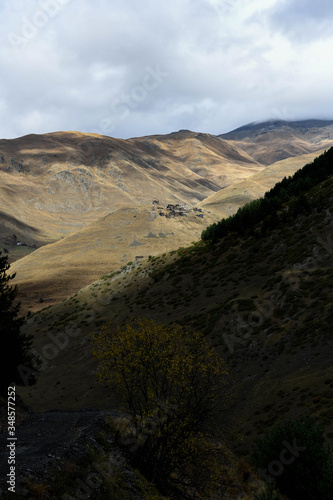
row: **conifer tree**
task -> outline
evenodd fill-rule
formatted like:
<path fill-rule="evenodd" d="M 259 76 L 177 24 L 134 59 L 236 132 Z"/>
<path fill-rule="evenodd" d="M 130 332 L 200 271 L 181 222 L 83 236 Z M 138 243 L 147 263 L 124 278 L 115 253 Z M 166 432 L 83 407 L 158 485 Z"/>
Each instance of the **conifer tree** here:
<path fill-rule="evenodd" d="M 0 383 L 0 396 L 6 396 L 9 384 L 14 383 L 22 386 L 22 383 L 31 384 L 35 382 L 37 371 L 33 368 L 37 361 L 30 351 L 32 343 L 32 337 L 26 335 L 21 332 L 21 328 L 25 320 L 23 317 L 19 317 L 20 303 L 15 303 L 17 292 L 17 286 L 12 286 L 8 283 L 16 276 L 7 274 L 10 267 L 7 256 L 2 256 L 0 251 L 0 368 L 1 372 Z M 25 367 L 31 375 L 22 381 L 19 368 Z"/>

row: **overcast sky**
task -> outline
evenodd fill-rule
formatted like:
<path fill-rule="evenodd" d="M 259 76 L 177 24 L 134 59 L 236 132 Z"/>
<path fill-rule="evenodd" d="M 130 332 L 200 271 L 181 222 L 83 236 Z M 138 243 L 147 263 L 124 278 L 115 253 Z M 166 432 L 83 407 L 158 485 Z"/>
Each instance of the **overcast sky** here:
<path fill-rule="evenodd" d="M 42 133 L 63 130 L 93 132 L 123 138 L 153 134 L 164 134 L 183 129 L 220 134 L 250 122 L 276 118 L 280 119 L 333 118 L 333 0 L 36 0 L 0 0 L 0 75 L 0 138 L 12 138 L 31 133 Z"/>

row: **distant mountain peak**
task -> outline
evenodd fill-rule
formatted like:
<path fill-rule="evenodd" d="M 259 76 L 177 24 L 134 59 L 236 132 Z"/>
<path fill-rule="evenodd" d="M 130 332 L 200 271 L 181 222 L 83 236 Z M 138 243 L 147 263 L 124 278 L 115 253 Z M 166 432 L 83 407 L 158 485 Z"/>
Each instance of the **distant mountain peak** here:
<path fill-rule="evenodd" d="M 219 135 L 219 139 L 226 141 L 232 141 L 239 147 L 257 161 L 263 164 L 268 165 L 287 158 L 306 154 L 325 149 L 331 147 L 333 139 L 333 120 L 307 119 L 308 120 L 291 121 L 276 119 L 272 119 L 264 122 L 253 122 L 238 128 L 228 133 Z"/>
<path fill-rule="evenodd" d="M 264 130 L 280 129 L 286 127 L 288 127 L 296 130 L 314 128 L 321 128 L 333 125 L 333 120 L 310 119 L 294 121 L 283 120 L 274 118 L 266 121 L 261 122 L 255 121 L 235 129 L 229 132 L 224 134 L 220 134 L 219 137 L 226 139 L 232 139 L 234 137 L 240 139 L 246 136 L 259 131 Z"/>

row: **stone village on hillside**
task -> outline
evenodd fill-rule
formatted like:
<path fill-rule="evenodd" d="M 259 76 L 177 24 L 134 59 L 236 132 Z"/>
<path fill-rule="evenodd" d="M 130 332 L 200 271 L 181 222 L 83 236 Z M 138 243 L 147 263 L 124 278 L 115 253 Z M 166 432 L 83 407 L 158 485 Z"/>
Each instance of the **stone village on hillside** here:
<path fill-rule="evenodd" d="M 204 216 L 202 208 L 191 208 L 185 205 L 175 204 L 169 204 L 164 207 L 160 205 L 159 200 L 153 200 L 152 208 L 153 212 L 157 210 L 160 216 L 168 218 L 181 216 L 185 216 L 189 213 L 197 212 L 197 217 L 203 218 Z"/>

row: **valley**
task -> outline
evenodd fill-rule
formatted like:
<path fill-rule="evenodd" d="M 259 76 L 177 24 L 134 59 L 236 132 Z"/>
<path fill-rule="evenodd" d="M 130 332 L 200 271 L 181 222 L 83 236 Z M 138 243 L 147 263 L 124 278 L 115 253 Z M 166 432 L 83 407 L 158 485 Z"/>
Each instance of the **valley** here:
<path fill-rule="evenodd" d="M 324 146 L 333 143 L 330 121 L 323 127 L 305 125 L 305 129 L 291 125 L 286 132 L 286 123 L 282 122 L 275 127 L 269 123 L 228 134 L 225 138 L 184 130 L 164 136 L 153 136 L 123 140 L 98 135 L 75 132 L 59 132 L 0 141 L 0 247 L 8 256 L 19 287 L 23 312 L 38 310 L 65 298 L 97 278 L 107 270 L 115 270 L 138 255 L 154 255 L 196 241 L 205 227 L 221 218 L 235 213 L 240 206 L 262 195 L 280 179 L 291 174 L 322 151 Z M 168 204 L 180 204 L 187 207 L 204 209 L 202 219 L 192 212 L 185 217 L 165 219 L 158 214 L 158 205 L 162 212 Z M 264 147 L 269 152 L 269 159 L 276 161 L 267 167 L 267 160 L 258 153 Z M 285 147 L 284 160 L 278 161 L 277 147 Z M 156 198 L 160 203 L 154 206 Z M 263 146 L 261 136 L 265 137 Z"/>
<path fill-rule="evenodd" d="M 332 296 L 333 274 L 332 208 L 333 198 L 333 123 L 312 120 L 304 122 L 271 122 L 249 125 L 220 137 L 183 130 L 169 135 L 121 140 L 72 132 L 61 132 L 0 142 L 0 246 L 8 252 L 23 314 L 29 313 L 22 331 L 33 337 L 33 352 L 42 361 L 36 385 L 26 385 L 28 373 L 21 367 L 22 386 L 16 389 L 25 404 L 40 416 L 44 412 L 60 422 L 62 418 L 52 415 L 55 409 L 86 425 L 86 413 L 91 411 L 102 433 L 104 417 L 118 418 L 119 398 L 97 380 L 98 363 L 92 353 L 94 333 L 109 323 L 123 325 L 132 318 L 147 318 L 161 324 L 201 331 L 228 365 L 230 397 L 218 423 L 233 437 L 228 445 L 238 460 L 248 461 L 255 441 L 278 421 L 308 413 L 324 426 L 327 444 L 333 441 Z M 221 219 L 234 215 L 239 208 L 262 197 L 275 186 L 277 193 L 272 203 L 277 208 L 255 219 L 250 209 L 245 225 L 220 236 L 202 236 L 207 227 L 216 228 Z M 290 187 L 291 177 L 305 165 L 313 172 L 300 178 L 294 191 Z M 260 480 L 251 475 L 254 491 L 260 487 Z M 323 164 L 329 173 L 317 179 Z"/>

